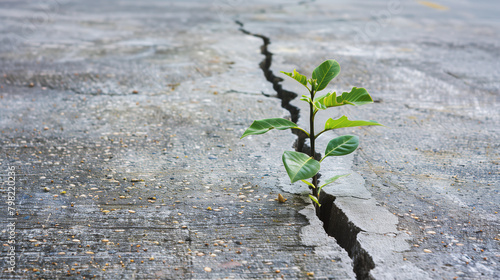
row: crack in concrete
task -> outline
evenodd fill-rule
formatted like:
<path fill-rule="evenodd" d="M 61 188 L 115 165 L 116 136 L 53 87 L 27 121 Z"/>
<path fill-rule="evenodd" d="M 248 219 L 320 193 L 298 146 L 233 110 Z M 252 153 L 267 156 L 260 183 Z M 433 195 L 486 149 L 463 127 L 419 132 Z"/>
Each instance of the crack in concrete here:
<path fill-rule="evenodd" d="M 243 28 L 244 24 L 237 20 L 234 22 L 240 26 L 239 30 L 245 34 L 252 36 L 257 37 L 263 40 L 263 44 L 261 47 L 261 52 L 265 57 L 261 62 L 259 66 L 262 70 L 266 78 L 273 86 L 273 88 L 276 92 L 278 97 L 282 102 L 281 106 L 290 112 L 292 122 L 297 122 L 299 117 L 299 109 L 291 104 L 289 102 L 298 96 L 296 93 L 283 89 L 281 84 L 282 78 L 275 76 L 271 70 L 270 70 L 272 62 L 272 53 L 268 50 L 268 46 L 270 43 L 270 39 L 264 35 L 252 33 Z"/>
<path fill-rule="evenodd" d="M 363 248 L 357 239 L 358 233 L 363 232 L 362 230 L 351 222 L 349 218 L 334 202 L 337 197 L 322 192 L 320 199 L 321 207 L 316 207 L 316 214 L 323 223 L 323 227 L 327 234 L 335 238 L 337 242 L 348 254 L 353 261 L 353 270 L 358 280 L 370 280 L 374 279 L 370 273 L 375 266 L 373 259 L 367 251 Z M 240 26 L 239 30 L 244 34 L 260 38 L 264 41 L 261 47 L 261 52 L 265 57 L 259 65 L 268 81 L 272 84 L 277 96 L 282 102 L 281 106 L 290 112 L 292 121 L 296 123 L 300 115 L 300 109 L 290 104 L 290 101 L 298 96 L 296 93 L 283 89 L 281 83 L 283 79 L 274 75 L 271 69 L 272 59 L 272 53 L 267 49 L 271 42 L 269 38 L 260 34 L 256 34 L 244 29 L 244 24 L 236 19 L 235 23 Z M 305 144 L 306 136 L 302 131 L 296 130 L 291 131 L 298 136 L 294 148 L 298 151 L 310 154 L 310 147 Z M 315 156 L 322 156 L 317 152 Z M 320 178 L 320 173 L 317 177 Z"/>
<path fill-rule="evenodd" d="M 353 270 L 358 280 L 374 279 L 370 274 L 370 272 L 375 266 L 373 259 L 360 244 L 357 238 L 358 234 L 363 231 L 349 220 L 349 218 L 334 202 L 336 197 L 323 192 L 320 195 L 320 202 L 322 206 L 317 208 L 316 212 L 318 216 L 323 223 L 324 230 L 331 236 L 335 237 L 339 245 L 346 250 L 349 256 L 353 261 Z"/>

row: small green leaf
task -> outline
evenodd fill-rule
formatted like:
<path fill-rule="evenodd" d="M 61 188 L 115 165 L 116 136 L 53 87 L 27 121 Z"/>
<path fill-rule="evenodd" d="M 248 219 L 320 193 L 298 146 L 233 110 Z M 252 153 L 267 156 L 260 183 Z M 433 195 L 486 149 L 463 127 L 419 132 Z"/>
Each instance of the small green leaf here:
<path fill-rule="evenodd" d="M 312 101 L 310 97 L 305 95 L 302 95 L 302 98 L 301 96 L 300 100 L 305 101 L 309 103 L 312 103 Z"/>
<path fill-rule="evenodd" d="M 327 93 L 327 94 L 322 95 L 318 97 L 315 97 L 313 102 L 315 103 L 319 102 L 323 99 L 328 95 L 331 93 Z"/>
<path fill-rule="evenodd" d="M 305 180 L 300 180 L 309 186 L 313 188 L 316 188 L 313 184 Z"/>
<path fill-rule="evenodd" d="M 324 110 L 328 108 L 324 105 L 323 100 L 326 96 L 327 95 L 323 95 L 318 98 L 315 98 L 313 102 L 314 107 L 318 109 L 319 110 Z"/>
<path fill-rule="evenodd" d="M 323 110 L 331 107 L 340 106 L 344 104 L 339 104 L 337 103 L 337 99 L 336 92 L 332 92 L 334 93 L 328 93 L 316 99 L 315 97 L 314 105 L 319 109 L 323 109 Z"/>
<path fill-rule="evenodd" d="M 354 105 L 358 106 L 366 104 L 373 103 L 372 97 L 369 94 L 366 89 L 362 88 L 353 87 L 351 91 L 349 92 L 343 92 L 342 95 L 337 97 L 337 103 L 343 105 L 347 104 Z"/>
<path fill-rule="evenodd" d="M 375 121 L 369 120 L 370 121 L 358 120 L 353 121 L 349 120 L 345 115 L 335 120 L 331 118 L 326 121 L 325 126 L 325 131 L 340 128 L 350 127 L 365 126 L 369 126 L 376 125 L 381 126 L 381 124 Z"/>
<path fill-rule="evenodd" d="M 324 89 L 329 83 L 332 79 L 336 77 L 340 72 L 340 66 L 337 61 L 333 60 L 326 60 L 316 68 L 315 69 L 312 74 L 312 79 L 316 80 L 317 87 L 314 87 L 315 91 L 320 91 Z"/>
<path fill-rule="evenodd" d="M 359 143 L 359 139 L 357 136 L 349 135 L 345 135 L 332 139 L 328 144 L 323 159 L 329 156 L 339 156 L 346 155 L 351 153 L 358 147 Z"/>
<path fill-rule="evenodd" d="M 307 179 L 312 177 L 318 173 L 320 169 L 320 163 L 316 160 L 303 153 L 291 151 L 285 151 L 282 157 L 283 163 L 292 183 L 301 180 Z"/>
<path fill-rule="evenodd" d="M 309 196 L 313 202 L 315 202 L 320 208 L 321 206 L 321 205 L 317 199 L 317 198 L 311 195 L 309 195 Z"/>
<path fill-rule="evenodd" d="M 341 106 L 337 102 L 336 92 L 332 92 L 334 93 L 330 93 L 324 98 L 323 103 L 327 108 L 338 106 Z"/>
<path fill-rule="evenodd" d="M 252 123 L 250 127 L 244 132 L 240 139 L 241 139 L 249 135 L 256 135 L 265 133 L 272 129 L 285 130 L 285 129 L 298 128 L 297 124 L 285 119 L 279 118 L 269 118 L 271 119 L 256 120 Z"/>
<path fill-rule="evenodd" d="M 318 190 L 318 196 L 321 191 L 321 189 L 327 185 L 328 185 L 334 182 L 340 178 L 345 177 L 351 175 L 349 174 L 345 174 L 341 175 L 337 175 L 325 181 L 325 183 L 320 186 Z"/>
<path fill-rule="evenodd" d="M 307 80 L 306 76 L 302 75 L 295 70 L 294 68 L 293 73 L 291 73 L 282 71 L 280 72 L 294 79 L 303 85 L 307 87 Z"/>

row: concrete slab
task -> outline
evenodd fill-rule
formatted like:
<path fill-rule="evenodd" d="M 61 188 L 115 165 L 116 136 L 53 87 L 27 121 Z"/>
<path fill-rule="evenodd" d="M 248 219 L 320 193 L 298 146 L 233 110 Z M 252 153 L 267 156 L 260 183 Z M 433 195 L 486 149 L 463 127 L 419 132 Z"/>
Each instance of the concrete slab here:
<path fill-rule="evenodd" d="M 57 279 L 61 278 L 134 279 L 312 278 L 353 279 L 352 263 L 346 252 L 323 232 L 324 244 L 310 243 L 316 231 L 306 227 L 314 216 L 299 213 L 307 204 L 299 197 L 283 194 L 289 200 L 284 204 L 277 203 L 276 180 L 285 174 L 278 160 L 283 150 L 292 147 L 293 134 L 270 134 L 270 139 L 254 137 L 239 141 L 241 134 L 254 119 L 289 115 L 281 108 L 279 99 L 264 96 L 276 94 L 259 69 L 261 40 L 241 33 L 234 21 L 226 22 L 215 16 L 216 6 L 194 2 L 147 2 L 87 3 L 53 1 L 48 7 L 29 2 L 3 3 L 3 39 L 9 40 L 12 31 L 17 40 L 10 40 L 11 45 L 2 45 L 1 110 L 0 122 L 2 182 L 7 182 L 10 168 L 16 173 L 12 205 L 2 204 L 0 211 L 2 219 L 2 279 Z M 23 35 L 23 19 L 38 15 L 49 8 L 49 19 L 37 23 L 31 33 Z M 2 184 L 2 198 L 11 202 L 8 186 Z M 316 249 L 328 253 L 316 254 Z"/>
<path fill-rule="evenodd" d="M 499 272 L 498 190 L 499 85 L 496 8 L 485 1 L 431 4 L 427 2 L 317 1 L 251 1 L 140 1 L 82 2 L 53 0 L 3 2 L 0 6 L 0 166 L 3 186 L 1 207 L 2 279 L 96 278 L 101 279 L 220 279 L 224 278 L 411 279 L 493 279 Z M 356 119 L 375 119 L 387 126 L 345 130 L 360 136 L 361 144 L 356 154 L 325 164 L 322 177 L 352 173 L 324 189 L 329 206 L 316 217 L 310 203 L 294 193 L 305 193 L 308 189 L 289 184 L 280 160 L 283 150 L 294 150 L 295 134 L 272 131 L 265 137 L 238 138 L 253 119 L 290 116 L 275 97 L 277 84 L 267 82 L 260 68 L 263 39 L 270 40 L 267 49 L 273 53 L 270 70 L 275 74 L 295 68 L 308 76 L 319 62 L 332 58 L 339 60 L 343 71 L 332 88 L 342 92 L 354 86 L 366 86 L 377 103 L 359 108 L 342 107 L 334 116 L 345 114 Z M 302 95 L 301 88 L 285 79 L 283 89 Z M 10 172 L 15 172 L 15 195 L 8 187 Z M 280 191 L 289 200 L 283 205 L 274 200 Z M 299 112 L 299 123 L 306 126 L 308 120 Z M 303 111 L 299 101 L 293 100 L 290 104 Z"/>
<path fill-rule="evenodd" d="M 273 72 L 296 70 L 309 76 L 314 68 L 325 59 L 335 59 L 341 63 L 342 72 L 330 88 L 339 92 L 348 90 L 353 86 L 365 86 L 376 100 L 375 104 L 358 108 L 343 107 L 333 113 L 332 117 L 346 115 L 354 119 L 374 119 L 387 126 L 356 129 L 345 129 L 344 133 L 359 134 L 361 141 L 360 150 L 355 154 L 353 170 L 360 173 L 348 181 L 348 176 L 326 190 L 333 195 L 336 213 L 346 212 L 345 221 L 355 221 L 352 229 L 361 229 L 369 224 L 364 215 L 355 214 L 366 201 L 352 199 L 357 191 L 362 199 L 375 198 L 370 207 L 387 208 L 386 214 L 399 219 L 397 235 L 408 234 L 411 238 L 404 253 L 397 256 L 409 266 L 427 272 L 414 274 L 437 278 L 487 279 L 496 277 L 499 252 L 498 239 L 498 154 L 494 152 L 498 138 L 499 117 L 498 113 L 499 74 L 495 67 L 498 55 L 492 35 L 498 33 L 498 22 L 485 7 L 487 1 L 479 3 L 474 2 L 448 3 L 442 7 L 421 2 L 407 2 L 395 1 L 381 2 L 363 1 L 330 3 L 324 0 L 285 8 L 286 14 L 271 11 L 257 18 L 250 16 L 244 21 L 247 29 L 271 38 L 270 51 L 274 53 Z M 384 269 L 384 253 L 377 255 L 385 247 L 367 243 L 377 238 L 358 238 L 364 248 L 380 248 L 369 252 L 377 262 L 371 276 Z M 327 167 L 329 175 L 349 173 L 350 159 L 346 158 Z M 284 88 L 300 95 L 305 93 L 302 86 L 282 75 Z M 407 266 L 385 268 L 405 280 Z M 305 110 L 300 101 L 292 101 L 293 105 Z M 355 178 L 364 178 L 367 182 L 356 182 Z M 307 127 L 308 120 L 302 120 L 301 124 Z M 283 32 L 283 25 L 289 30 L 293 33 Z M 390 276 L 378 274 L 383 279 Z M 347 199 L 351 203 L 339 203 Z M 397 267 L 405 268 L 398 272 Z"/>

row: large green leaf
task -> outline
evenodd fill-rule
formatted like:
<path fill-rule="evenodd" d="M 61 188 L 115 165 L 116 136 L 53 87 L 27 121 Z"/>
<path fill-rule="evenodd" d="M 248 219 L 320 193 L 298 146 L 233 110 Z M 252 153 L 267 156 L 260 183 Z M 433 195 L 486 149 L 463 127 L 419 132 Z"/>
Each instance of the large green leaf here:
<path fill-rule="evenodd" d="M 269 119 L 255 120 L 247 130 L 243 134 L 240 139 L 241 139 L 249 135 L 256 135 L 265 133 L 273 129 L 284 130 L 286 129 L 297 128 L 297 124 L 285 119 L 279 118 L 271 118 Z"/>
<path fill-rule="evenodd" d="M 335 120 L 331 118 L 326 121 L 325 127 L 325 131 L 339 128 L 350 127 L 365 126 L 369 126 L 376 125 L 380 126 L 383 125 L 375 121 L 369 120 L 370 121 L 358 120 L 353 121 L 349 120 L 345 115 Z"/>
<path fill-rule="evenodd" d="M 341 96 L 337 96 L 337 103 L 343 105 L 348 104 L 357 106 L 366 104 L 373 103 L 373 101 L 366 89 L 362 88 L 353 87 L 351 91 L 349 92 L 343 92 Z"/>
<path fill-rule="evenodd" d="M 291 151 L 285 151 L 282 157 L 283 163 L 292 183 L 301 180 L 307 179 L 312 177 L 318 173 L 320 169 L 320 163 L 316 160 L 303 153 Z"/>
<path fill-rule="evenodd" d="M 346 155 L 351 153 L 358 147 L 359 143 L 359 139 L 357 136 L 349 135 L 345 135 L 338 137 L 331 140 L 328 144 L 323 159 L 329 156 L 339 156 Z"/>
<path fill-rule="evenodd" d="M 281 73 L 282 73 L 294 79 L 303 85 L 307 87 L 307 80 L 306 76 L 303 75 L 297 72 L 295 68 L 292 73 L 288 72 L 281 71 Z"/>
<path fill-rule="evenodd" d="M 336 77 L 340 72 L 340 66 L 337 61 L 333 60 L 326 60 L 316 68 L 315 69 L 312 74 L 312 80 L 316 80 L 317 86 L 313 88 L 317 91 L 320 91 L 324 89 L 329 83 L 332 79 Z"/>

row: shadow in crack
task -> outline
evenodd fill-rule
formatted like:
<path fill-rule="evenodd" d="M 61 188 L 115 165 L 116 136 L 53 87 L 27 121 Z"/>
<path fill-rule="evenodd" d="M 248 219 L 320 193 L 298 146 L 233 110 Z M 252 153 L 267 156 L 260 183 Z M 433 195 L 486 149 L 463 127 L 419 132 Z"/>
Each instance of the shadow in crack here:
<path fill-rule="evenodd" d="M 334 204 L 335 197 L 324 192 L 320 194 L 320 200 L 321 207 L 316 207 L 316 214 L 324 224 L 323 226 L 328 235 L 334 237 L 339 245 L 346 250 L 349 256 L 353 261 L 354 266 L 353 268 L 358 280 L 364 280 L 373 279 L 369 272 L 376 266 L 372 258 L 361 246 L 357 239 L 357 236 L 362 230 L 352 223 L 343 211 Z"/>

